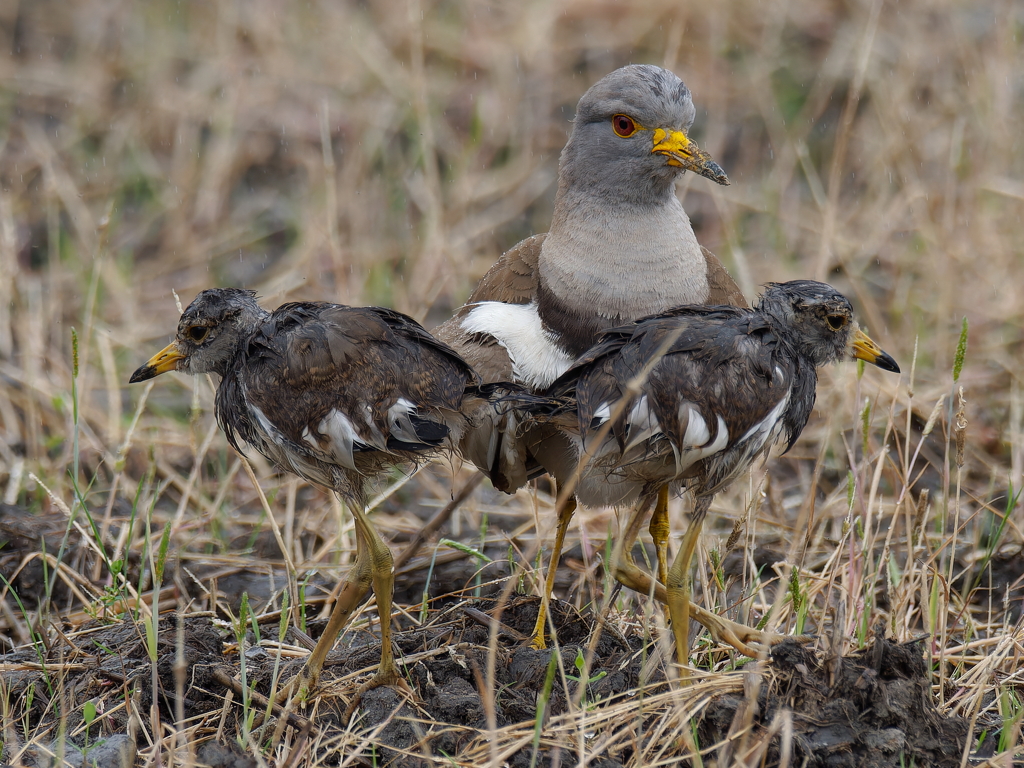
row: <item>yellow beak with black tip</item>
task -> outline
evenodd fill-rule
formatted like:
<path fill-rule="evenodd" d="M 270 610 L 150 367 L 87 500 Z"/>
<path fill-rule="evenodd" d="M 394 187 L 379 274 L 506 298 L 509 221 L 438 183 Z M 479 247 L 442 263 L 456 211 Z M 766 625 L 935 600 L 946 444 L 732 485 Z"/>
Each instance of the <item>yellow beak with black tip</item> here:
<path fill-rule="evenodd" d="M 858 329 L 855 334 L 852 343 L 852 351 L 854 359 L 859 359 L 888 371 L 896 373 L 900 373 L 900 368 L 893 358 L 879 347 L 875 342 L 862 331 Z"/>
<path fill-rule="evenodd" d="M 729 185 L 730 183 L 724 171 L 711 157 L 707 152 L 699 149 L 695 142 L 689 139 L 683 131 L 668 132 L 660 128 L 654 131 L 652 153 L 661 154 L 669 157 L 668 164 L 689 170 L 723 185 Z"/>
<path fill-rule="evenodd" d="M 135 371 L 130 378 L 129 383 L 137 383 L 146 381 L 166 372 L 179 369 L 181 361 L 187 357 L 181 352 L 177 341 L 173 341 L 152 357 L 142 366 Z"/>

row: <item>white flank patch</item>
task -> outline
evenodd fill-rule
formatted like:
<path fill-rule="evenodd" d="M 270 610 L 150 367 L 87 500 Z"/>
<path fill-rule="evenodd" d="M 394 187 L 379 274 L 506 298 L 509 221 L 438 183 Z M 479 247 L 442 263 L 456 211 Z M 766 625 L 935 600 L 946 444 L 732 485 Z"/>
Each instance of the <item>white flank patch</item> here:
<path fill-rule="evenodd" d="M 259 408 L 249 404 L 249 411 L 258 424 L 263 438 L 258 445 L 253 446 L 271 462 L 312 482 L 334 488 L 334 477 L 330 474 L 325 474 L 322 467 L 318 467 L 314 462 L 306 460 L 304 455 L 288 447 L 290 443 L 278 429 Z M 320 448 L 307 428 L 303 432 L 302 439 L 319 452 Z"/>
<path fill-rule="evenodd" d="M 790 389 L 784 397 L 772 410 L 765 418 L 751 427 L 743 436 L 739 442 L 742 442 L 754 437 L 756 435 L 760 444 L 758 447 L 763 444 L 776 427 L 783 413 L 788 406 L 791 393 Z"/>
<path fill-rule="evenodd" d="M 249 410 L 256 420 L 265 438 L 262 448 L 257 446 L 263 455 L 276 464 L 288 468 L 305 478 L 318 478 L 318 473 L 291 450 L 286 447 L 287 441 L 277 428 L 259 408 L 250 405 Z"/>
<path fill-rule="evenodd" d="M 288 441 L 280 431 L 259 408 L 249 404 L 249 411 L 255 418 L 265 438 L 262 447 L 254 445 L 261 453 L 272 461 L 283 466 L 293 466 L 294 464 L 292 456 L 293 452 L 287 448 Z M 302 476 L 309 477 L 297 469 L 294 470 Z"/>
<path fill-rule="evenodd" d="M 319 426 L 319 432 L 328 436 L 330 443 L 327 453 L 331 454 L 334 460 L 344 467 L 355 470 L 353 451 L 354 442 L 358 439 L 358 435 L 350 419 L 343 413 L 335 409 L 330 412 L 322 421 Z"/>
<path fill-rule="evenodd" d="M 728 430 L 723 418 L 717 415 L 718 429 L 717 435 L 714 441 L 693 450 L 698 454 L 698 458 L 702 459 L 725 450 L 729 442 L 729 437 Z"/>
<path fill-rule="evenodd" d="M 650 407 L 647 396 L 642 396 L 636 401 L 631 410 L 627 421 L 629 428 L 629 438 L 625 450 L 629 450 L 661 432 L 660 424 Z"/>
<path fill-rule="evenodd" d="M 718 430 L 714 441 L 710 441 L 710 432 L 705 421 L 695 409 L 687 404 L 682 404 L 680 408 L 687 407 L 690 411 L 690 418 L 684 437 L 683 446 L 678 447 L 673 444 L 673 453 L 675 454 L 677 475 L 681 474 L 698 461 L 721 452 L 725 450 L 729 442 L 728 429 L 721 415 L 717 416 Z"/>
<path fill-rule="evenodd" d="M 679 408 L 680 412 L 679 417 L 680 422 L 688 423 L 683 438 L 683 448 L 686 449 L 703 446 L 710 440 L 710 432 L 705 421 L 698 410 L 689 403 L 684 401 Z M 683 413 L 684 409 L 688 412 L 688 417 Z"/>
<path fill-rule="evenodd" d="M 282 442 L 279 430 L 275 427 L 261 410 L 257 407 L 250 405 L 250 410 L 255 417 L 260 426 L 261 430 L 280 448 Z"/>
<path fill-rule="evenodd" d="M 569 368 L 573 361 L 552 339 L 550 334 L 544 330 L 536 303 L 525 305 L 516 305 L 499 302 L 481 302 L 471 310 L 461 324 L 463 329 L 470 333 L 485 333 L 495 338 L 508 353 L 512 362 L 514 376 L 517 381 L 535 389 L 544 389 Z"/>
<path fill-rule="evenodd" d="M 383 451 L 387 451 L 386 439 L 375 421 L 373 410 L 372 406 L 368 403 L 362 404 L 362 412 L 363 420 L 367 427 L 368 440 L 363 441 L 371 445 L 378 450 Z"/>
<path fill-rule="evenodd" d="M 416 412 L 416 406 L 406 399 L 400 398 L 388 411 L 389 428 L 391 435 L 405 442 L 412 443 L 417 443 L 421 442 L 409 417 Z"/>

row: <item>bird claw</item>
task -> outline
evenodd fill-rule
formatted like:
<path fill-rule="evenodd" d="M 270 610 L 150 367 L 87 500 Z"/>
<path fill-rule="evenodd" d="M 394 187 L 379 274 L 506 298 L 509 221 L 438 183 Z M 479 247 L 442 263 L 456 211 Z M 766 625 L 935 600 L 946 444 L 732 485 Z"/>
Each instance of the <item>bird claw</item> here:
<path fill-rule="evenodd" d="M 393 662 L 391 665 L 380 668 L 371 678 L 359 687 L 344 712 L 342 722 L 347 724 L 365 693 L 378 687 L 391 686 L 399 689 L 411 699 L 415 699 L 415 693 Z M 292 698 L 297 702 L 304 703 L 308 700 L 311 692 L 315 690 L 318 677 L 310 674 L 305 666 L 292 678 L 287 682 L 274 698 L 275 704 L 284 705 Z"/>
<path fill-rule="evenodd" d="M 396 665 L 392 664 L 390 669 L 380 668 L 373 676 L 359 687 L 347 707 L 343 715 L 342 722 L 347 724 L 351 718 L 366 692 L 382 686 L 390 686 L 401 690 L 408 698 L 415 700 L 415 693 L 409 684 L 399 671 Z"/>
<path fill-rule="evenodd" d="M 802 644 L 811 643 L 816 637 L 812 635 L 787 635 L 755 629 L 713 614 L 709 621 L 700 620 L 716 643 L 730 646 L 742 654 L 755 659 L 768 652 L 771 648 L 785 640 L 794 640 Z"/>
<path fill-rule="evenodd" d="M 301 670 L 283 686 L 274 698 L 274 702 L 283 706 L 290 698 L 300 703 L 305 703 L 309 698 L 310 693 L 315 689 L 318 677 L 310 674 L 305 665 Z"/>

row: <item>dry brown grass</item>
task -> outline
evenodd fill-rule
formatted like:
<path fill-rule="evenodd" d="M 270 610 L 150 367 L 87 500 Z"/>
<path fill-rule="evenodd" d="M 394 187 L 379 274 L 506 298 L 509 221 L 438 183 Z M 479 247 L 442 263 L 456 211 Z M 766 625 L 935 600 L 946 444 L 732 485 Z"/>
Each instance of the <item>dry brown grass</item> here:
<path fill-rule="evenodd" d="M 1024 473 L 1024 302 L 1024 157 L 1018 129 L 1024 122 L 1024 8 L 1018 2 L 741 0 L 725 3 L 546 1 L 508 4 L 475 0 L 342 3 L 61 2 L 0 2 L 0 492 L 4 501 L 56 519 L 50 543 L 60 545 L 70 509 L 83 532 L 55 575 L 74 589 L 41 615 L 4 589 L 0 634 L 10 648 L 40 632 L 53 642 L 62 616 L 74 625 L 100 612 L 110 575 L 100 555 L 147 563 L 165 526 L 181 564 L 220 562 L 225 572 L 254 564 L 233 539 L 270 527 L 252 483 L 212 422 L 212 387 L 174 374 L 146 387 L 127 388 L 128 374 L 166 341 L 178 318 L 172 289 L 187 303 L 202 288 L 225 283 L 257 288 L 270 307 L 294 298 L 387 304 L 431 323 L 445 318 L 504 247 L 548 226 L 558 153 L 579 95 L 600 76 L 628 61 L 664 64 L 687 80 L 698 104 L 696 136 L 731 175 L 728 189 L 688 177 L 679 189 L 702 242 L 729 264 L 749 297 L 763 281 L 807 277 L 830 280 L 853 298 L 864 323 L 905 368 L 901 378 L 845 366 L 823 376 L 817 412 L 793 454 L 718 499 L 705 544 L 720 551 L 736 526 L 741 615 L 759 616 L 774 602 L 771 625 L 793 632 L 795 611 L 783 588 L 794 572 L 807 601 L 807 625 L 843 652 L 860 646 L 878 619 L 901 641 L 926 633 L 939 709 L 1005 735 L 1003 766 L 1020 740 L 1024 512 L 1006 500 Z M 278 521 L 293 597 L 298 574 L 317 564 L 333 578 L 352 552 L 352 529 L 336 503 L 257 462 L 256 472 Z M 505 499 L 481 491 L 456 518 L 466 532 L 504 514 L 485 534 L 502 547 L 511 538 L 530 560 L 535 520 L 543 538 L 551 531 L 550 499 L 536 491 Z M 543 738 L 592 759 L 590 732 L 626 739 L 630 706 L 624 703 L 570 715 L 546 729 Z M 398 536 L 422 525 L 408 507 L 441 505 L 454 487 L 444 470 L 421 474 L 376 516 L 381 529 Z M 655 693 L 667 745 L 691 743 L 688 719 L 699 714 L 711 690 L 740 690 L 739 678 L 723 676 L 708 687 Z M 486 765 L 532 733 L 508 728 L 475 741 L 456 764 Z M 197 723 L 167 723 L 157 732 L 143 711 L 142 726 L 167 755 L 201 732 Z M 3 563 L 6 580 L 28 567 L 58 568 L 54 547 Z M 599 552 L 610 514 L 581 515 L 580 529 Z M 158 603 L 163 608 L 227 610 L 206 600 L 180 604 L 168 577 Z M 966 364 L 954 385 L 954 357 L 964 316 L 971 322 Z M 666 764 L 683 752 L 656 755 L 649 744 L 633 751 L 630 765 Z M 962 460 L 952 433 L 960 387 L 965 397 Z M 580 577 L 575 593 L 582 602 L 600 599 L 599 579 Z M 766 544 L 781 558 L 758 576 L 753 563 Z M 22 726 L 15 700 L 3 709 L 5 731 Z M 72 378 L 72 328 L 78 335 L 79 375 Z M 99 532 L 94 534 L 76 499 L 75 482 Z M 154 605 L 152 584 L 141 584 L 141 604 Z M 678 500 L 672 510 L 677 535 L 685 521 Z M 123 523 L 138 492 L 134 529 Z M 732 602 L 712 587 L 703 600 Z M 719 651 L 702 660 L 727 667 Z M 146 515 L 155 534 L 146 548 Z M 265 757 L 282 761 L 290 746 Z"/>

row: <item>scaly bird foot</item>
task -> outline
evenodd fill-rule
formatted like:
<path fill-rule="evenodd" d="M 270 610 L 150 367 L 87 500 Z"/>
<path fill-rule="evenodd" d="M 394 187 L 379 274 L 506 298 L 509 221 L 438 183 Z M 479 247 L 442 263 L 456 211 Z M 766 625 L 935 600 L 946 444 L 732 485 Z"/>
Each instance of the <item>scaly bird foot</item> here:
<path fill-rule="evenodd" d="M 707 629 L 713 640 L 721 644 L 728 645 L 744 655 L 757 658 L 772 647 L 787 639 L 792 639 L 804 644 L 811 642 L 815 639 L 812 635 L 793 636 L 760 630 L 730 620 L 702 609 L 694 610 L 697 606 L 691 605 L 691 617 L 699 622 Z"/>
<path fill-rule="evenodd" d="M 361 685 L 346 708 L 341 722 L 347 724 L 365 693 L 376 688 L 384 686 L 391 686 L 399 689 L 407 695 L 412 700 L 416 699 L 415 693 L 407 681 L 401 674 L 396 664 L 392 660 L 392 664 L 382 664 L 378 670 L 371 679 Z"/>

